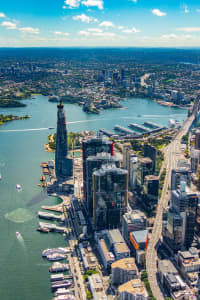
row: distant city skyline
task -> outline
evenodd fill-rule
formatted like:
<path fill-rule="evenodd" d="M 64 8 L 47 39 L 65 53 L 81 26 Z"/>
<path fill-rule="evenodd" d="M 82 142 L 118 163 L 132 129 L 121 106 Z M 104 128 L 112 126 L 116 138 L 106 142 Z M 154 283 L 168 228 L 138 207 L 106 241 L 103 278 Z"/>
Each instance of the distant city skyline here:
<path fill-rule="evenodd" d="M 33 0 L 28 1 L 22 0 L 11 0 L 10 2 L 4 1 L 0 4 L 0 47 L 73 47 L 100 47 L 98 46 L 111 47 L 200 47 L 200 3 L 194 0 L 187 1 L 169 0 L 167 1 L 155 0 L 63 0 L 52 1 L 43 0 L 38 3 Z"/>

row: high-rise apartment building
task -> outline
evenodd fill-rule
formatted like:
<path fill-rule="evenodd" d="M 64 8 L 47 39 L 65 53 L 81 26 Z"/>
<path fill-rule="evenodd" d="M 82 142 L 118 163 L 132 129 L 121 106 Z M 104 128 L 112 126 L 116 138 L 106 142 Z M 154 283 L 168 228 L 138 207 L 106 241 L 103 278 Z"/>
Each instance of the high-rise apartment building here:
<path fill-rule="evenodd" d="M 66 121 L 64 109 L 62 102 L 60 102 L 57 107 L 58 108 L 57 115 L 57 126 L 56 141 L 55 162 L 55 169 L 56 175 L 58 182 L 64 181 L 65 180 L 69 177 L 73 175 L 73 163 L 72 159 L 67 158 L 68 151 L 67 140 L 67 136 Z"/>

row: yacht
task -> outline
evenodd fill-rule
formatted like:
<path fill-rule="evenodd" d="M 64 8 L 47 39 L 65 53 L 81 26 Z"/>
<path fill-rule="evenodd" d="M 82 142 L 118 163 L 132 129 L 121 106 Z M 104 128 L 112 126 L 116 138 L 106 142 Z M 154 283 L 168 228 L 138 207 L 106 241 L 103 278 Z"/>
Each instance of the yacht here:
<path fill-rule="evenodd" d="M 62 260 L 66 258 L 66 256 L 62 254 L 58 253 L 53 253 L 55 254 L 50 254 L 45 257 L 50 261 L 53 261 Z"/>
<path fill-rule="evenodd" d="M 22 189 L 21 186 L 22 185 L 16 184 L 16 188 L 17 190 L 21 190 Z"/>
<path fill-rule="evenodd" d="M 57 254 L 61 254 L 65 255 L 69 252 L 68 249 L 60 247 L 56 248 L 48 249 L 43 250 L 42 255 L 44 257 L 49 256 L 47 255 Z"/>

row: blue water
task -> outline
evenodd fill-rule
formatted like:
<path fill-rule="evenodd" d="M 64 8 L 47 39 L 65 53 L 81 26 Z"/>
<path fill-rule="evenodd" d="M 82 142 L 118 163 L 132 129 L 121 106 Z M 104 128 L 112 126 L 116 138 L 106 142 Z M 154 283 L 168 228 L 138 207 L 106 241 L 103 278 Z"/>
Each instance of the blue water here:
<path fill-rule="evenodd" d="M 52 127 L 56 127 L 56 114 L 57 110 L 56 103 L 49 103 L 45 97 L 37 95 L 36 99 L 23 101 L 29 106 L 24 108 L 0 109 L 0 113 L 6 114 L 23 115 L 27 114 L 32 116 L 30 119 L 10 122 L 0 127 L 0 172 L 3 178 L 0 182 L 0 226 L 1 230 L 0 253 L 0 299 L 9 300 L 46 300 L 52 298 L 50 290 L 48 267 L 51 265 L 40 256 L 43 249 L 50 247 L 64 246 L 65 242 L 62 235 L 50 233 L 48 234 L 42 234 L 36 231 L 38 220 L 36 214 L 42 205 L 47 205 L 59 203 L 59 199 L 47 196 L 37 185 L 41 175 L 40 163 L 53 158 L 54 154 L 45 152 L 44 145 L 47 141 L 47 136 L 56 130 L 49 130 L 44 128 Z M 127 127 L 129 123 L 134 122 L 142 125 L 145 119 L 162 125 L 167 125 L 170 118 L 182 121 L 187 118 L 187 111 L 176 108 L 163 107 L 149 100 L 141 99 L 130 99 L 123 102 L 124 109 L 102 111 L 101 115 L 88 115 L 82 111 L 81 107 L 69 104 L 64 106 L 67 116 L 69 131 L 96 130 L 103 127 L 109 130 L 113 130 L 114 125 L 118 124 L 122 126 Z M 16 231 L 21 232 L 22 240 L 16 239 Z M 22 191 L 17 193 L 16 186 L 17 183 L 22 186 Z M 27 129 L 41 129 L 42 130 L 35 130 L 27 131 Z"/>

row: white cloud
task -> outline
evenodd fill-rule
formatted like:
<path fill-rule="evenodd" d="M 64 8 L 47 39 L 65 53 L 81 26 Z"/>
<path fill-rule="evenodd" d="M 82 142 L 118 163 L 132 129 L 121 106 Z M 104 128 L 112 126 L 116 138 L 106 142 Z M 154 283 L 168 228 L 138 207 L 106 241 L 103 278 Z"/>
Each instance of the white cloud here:
<path fill-rule="evenodd" d="M 127 33 L 137 33 L 141 31 L 139 30 L 134 27 L 130 28 L 132 29 L 123 29 L 122 32 Z"/>
<path fill-rule="evenodd" d="M 137 0 L 128 0 L 131 1 L 135 3 L 137 3 Z"/>
<path fill-rule="evenodd" d="M 153 9 L 152 12 L 153 14 L 160 17 L 165 16 L 166 16 L 166 13 L 161 11 L 158 9 Z"/>
<path fill-rule="evenodd" d="M 164 34 L 166 35 L 162 35 L 161 38 L 164 39 L 176 39 L 177 37 L 177 35 L 173 34 Z"/>
<path fill-rule="evenodd" d="M 65 36 L 69 36 L 69 33 L 67 32 L 54 31 L 53 33 L 56 35 Z"/>
<path fill-rule="evenodd" d="M 103 10 L 104 2 L 101 0 L 85 0 L 87 1 L 82 1 L 82 4 L 88 7 L 97 7 L 101 10 Z"/>
<path fill-rule="evenodd" d="M 109 28 L 110 27 L 114 27 L 114 24 L 112 22 L 108 21 L 104 21 L 98 25 L 101 27 L 104 27 Z"/>
<path fill-rule="evenodd" d="M 200 13 L 200 9 L 196 9 L 197 12 Z"/>
<path fill-rule="evenodd" d="M 5 18 L 6 16 L 4 13 L 0 12 L 0 18 Z"/>
<path fill-rule="evenodd" d="M 86 31 L 82 31 L 84 30 L 80 31 L 79 30 L 78 35 L 86 36 L 86 37 L 90 35 L 90 32 Z"/>
<path fill-rule="evenodd" d="M 192 38 L 192 36 L 190 35 L 184 34 L 178 35 L 171 33 L 173 34 L 166 34 L 161 36 L 160 38 L 163 40 L 186 40 Z"/>
<path fill-rule="evenodd" d="M 101 33 L 103 31 L 101 29 L 97 28 L 88 28 L 87 30 L 90 32 L 97 32 Z"/>
<path fill-rule="evenodd" d="M 1 26 L 6 27 L 8 29 L 13 29 L 11 30 L 16 29 L 17 29 L 17 27 L 15 23 L 7 21 L 5 21 L 1 23 Z"/>
<path fill-rule="evenodd" d="M 106 38 L 111 37 L 111 38 L 116 36 L 116 34 L 114 33 L 108 32 L 104 32 L 98 33 L 100 32 L 95 32 L 91 35 L 95 36 L 102 37 Z"/>
<path fill-rule="evenodd" d="M 74 16 L 73 19 L 74 20 L 79 20 L 86 23 L 94 22 L 98 22 L 98 20 L 96 18 L 87 16 L 85 14 L 81 14 L 81 15 Z"/>
<path fill-rule="evenodd" d="M 23 33 L 38 34 L 39 34 L 39 29 L 38 28 L 26 27 L 21 27 L 23 28 L 19 28 L 19 32 L 20 31 Z"/>
<path fill-rule="evenodd" d="M 117 27 L 119 30 L 123 30 L 124 28 L 124 26 L 119 26 Z"/>
<path fill-rule="evenodd" d="M 190 32 L 188 33 L 196 32 L 200 32 L 200 27 L 184 27 L 182 28 L 178 28 L 175 30 L 179 31 Z"/>
<path fill-rule="evenodd" d="M 187 13 L 189 13 L 189 10 L 187 5 L 184 5 L 183 9 L 184 7 L 184 12 Z"/>
<path fill-rule="evenodd" d="M 65 0 L 64 4 L 65 2 L 65 5 L 63 6 L 67 5 L 69 7 L 67 8 L 73 9 L 74 8 L 78 8 L 80 5 L 80 0 Z M 65 8 L 67 7 L 65 7 L 63 7 Z"/>

